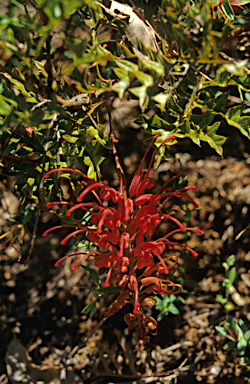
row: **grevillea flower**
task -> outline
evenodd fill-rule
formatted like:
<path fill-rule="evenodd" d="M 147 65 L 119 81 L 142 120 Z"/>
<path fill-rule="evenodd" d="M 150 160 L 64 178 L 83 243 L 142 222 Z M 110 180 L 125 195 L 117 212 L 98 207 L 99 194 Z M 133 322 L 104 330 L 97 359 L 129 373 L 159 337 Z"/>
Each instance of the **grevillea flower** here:
<path fill-rule="evenodd" d="M 104 288 L 112 284 L 120 289 L 120 294 L 107 310 L 107 317 L 119 311 L 126 303 L 133 303 L 133 312 L 124 316 L 130 330 L 134 327 L 141 343 L 147 341 L 147 332 L 156 333 L 157 329 L 157 320 L 144 315 L 143 307 L 152 307 L 156 301 L 150 294 L 176 294 L 183 290 L 181 286 L 171 281 L 170 277 L 176 269 L 178 260 L 177 256 L 169 256 L 167 252 L 174 247 L 178 246 L 190 252 L 194 257 L 198 254 L 187 246 L 171 240 L 172 235 L 189 231 L 204 234 L 200 229 L 186 227 L 173 216 L 177 211 L 164 212 L 165 205 L 173 197 L 182 198 L 193 204 L 196 209 L 197 205 L 188 195 L 188 189 L 194 190 L 198 187 L 191 186 L 174 190 L 170 187 L 170 183 L 176 176 L 164 183 L 156 193 L 148 193 L 154 186 L 155 182 L 149 175 L 152 165 L 160 147 L 155 150 L 147 170 L 143 171 L 143 165 L 147 154 L 153 142 L 159 136 L 155 136 L 147 150 L 138 169 L 133 178 L 127 193 L 120 173 L 120 189 L 116 190 L 101 181 L 92 180 L 78 170 L 74 169 L 62 168 L 49 171 L 44 177 L 48 178 L 53 172 L 68 171 L 74 172 L 83 177 L 82 183 L 83 189 L 77 198 L 75 203 L 60 201 L 49 203 L 48 207 L 55 205 L 69 205 L 66 216 L 71 216 L 75 210 L 82 210 L 85 215 L 86 211 L 91 216 L 87 224 L 71 219 L 69 223 L 48 229 L 43 235 L 45 236 L 52 231 L 63 227 L 72 228 L 72 232 L 60 242 L 64 244 L 73 237 L 80 234 L 85 238 L 97 245 L 99 250 L 84 254 L 78 253 L 65 256 L 57 262 L 56 266 L 69 257 L 80 255 L 79 259 L 74 263 L 71 269 L 75 270 L 84 258 L 91 256 L 95 258 L 95 267 L 106 269 Z M 158 239 L 153 238 L 156 229 L 162 221 L 169 221 L 177 227 Z M 92 194 L 93 202 L 83 202 L 87 194 Z M 161 145 L 176 138 L 172 136 L 165 140 Z M 181 174 L 179 178 L 185 178 Z"/>

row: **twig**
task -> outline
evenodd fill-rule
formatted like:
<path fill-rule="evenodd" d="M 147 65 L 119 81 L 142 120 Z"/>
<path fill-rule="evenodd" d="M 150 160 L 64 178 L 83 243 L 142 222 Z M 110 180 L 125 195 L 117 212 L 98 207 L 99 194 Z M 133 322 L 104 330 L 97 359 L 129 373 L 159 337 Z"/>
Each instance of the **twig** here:
<path fill-rule="evenodd" d="M 58 95 L 56 95 L 56 98 L 59 103 L 65 108 L 72 107 L 76 107 L 91 103 L 90 102 L 90 97 L 89 95 L 85 93 L 82 93 L 76 96 L 75 96 L 68 100 L 66 99 L 64 99 Z"/>
<path fill-rule="evenodd" d="M 87 110 L 85 106 L 83 104 L 82 107 L 83 110 L 87 115 L 91 121 L 95 128 L 99 130 L 99 128 L 96 122 L 89 112 Z"/>
<path fill-rule="evenodd" d="M 223 52 L 220 52 L 220 55 L 225 59 L 229 61 L 238 66 L 239 66 L 240 63 L 238 62 L 234 59 L 229 56 Z M 250 74 L 250 70 L 245 66 L 240 67 L 249 75 Z"/>
<path fill-rule="evenodd" d="M 31 108 L 30 112 L 32 112 L 36 109 L 49 102 L 51 102 L 51 100 L 49 99 L 43 99 L 40 103 L 36 104 Z"/>
<path fill-rule="evenodd" d="M 115 161 L 117 172 L 122 182 L 121 185 L 121 192 L 123 193 L 124 199 L 125 201 L 127 198 L 127 196 L 125 186 L 126 181 L 125 179 L 125 175 L 123 169 L 121 165 L 120 159 L 116 148 L 116 145 L 118 141 L 115 136 L 111 113 L 109 112 L 110 133 L 110 139 L 112 143 L 112 151 Z"/>

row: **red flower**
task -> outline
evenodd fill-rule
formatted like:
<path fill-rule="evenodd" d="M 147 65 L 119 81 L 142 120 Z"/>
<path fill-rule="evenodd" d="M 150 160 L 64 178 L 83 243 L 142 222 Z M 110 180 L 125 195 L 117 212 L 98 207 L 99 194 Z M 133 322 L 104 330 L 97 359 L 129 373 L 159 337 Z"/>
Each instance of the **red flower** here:
<path fill-rule="evenodd" d="M 178 260 L 177 256 L 167 256 L 167 251 L 177 246 L 185 249 L 196 257 L 197 253 L 187 246 L 171 240 L 172 235 L 179 232 L 195 231 L 202 235 L 201 229 L 187 228 L 173 216 L 177 211 L 162 213 L 165 205 L 172 197 L 183 198 L 193 204 L 196 209 L 198 205 L 189 197 L 187 191 L 196 187 L 187 187 L 173 190 L 169 185 L 177 176 L 170 179 L 155 193 L 146 193 L 145 189 L 151 189 L 155 183 L 149 175 L 154 159 L 160 147 L 155 150 L 147 170 L 142 170 L 143 164 L 150 147 L 157 136 L 155 136 L 145 154 L 138 171 L 134 175 L 127 195 L 121 175 L 120 179 L 120 190 L 118 191 L 102 182 L 96 182 L 77 170 L 64 168 L 50 171 L 43 177 L 48 178 L 52 173 L 60 171 L 73 171 L 85 179 L 81 182 L 83 190 L 76 199 L 76 203 L 60 202 L 49 203 L 47 207 L 51 207 L 55 204 L 70 205 L 65 216 L 71 216 L 77 208 L 90 215 L 90 221 L 82 223 L 69 218 L 69 223 L 49 229 L 44 233 L 44 237 L 53 230 L 66 227 L 75 229 L 60 242 L 64 244 L 73 237 L 80 234 L 97 245 L 100 250 L 88 253 L 68 255 L 59 260 L 56 264 L 57 267 L 61 261 L 69 257 L 79 255 L 81 256 L 71 269 L 74 270 L 83 259 L 89 256 L 95 257 L 95 267 L 100 268 L 105 268 L 107 272 L 104 283 L 104 287 L 108 287 L 111 282 L 120 289 L 120 294 L 107 310 L 107 317 L 118 311 L 128 302 L 133 303 L 133 314 L 128 314 L 124 317 L 130 329 L 135 328 L 141 343 L 147 339 L 147 332 L 156 333 L 157 323 L 154 319 L 146 316 L 143 311 L 143 306 L 155 305 L 155 299 L 147 294 L 176 294 L 182 290 L 181 286 L 169 280 L 170 276 L 175 270 Z M 160 222 L 169 220 L 178 227 L 155 241 L 153 235 Z M 86 194 L 91 194 L 95 202 L 83 202 Z M 165 140 L 160 146 L 176 137 L 172 136 Z"/>

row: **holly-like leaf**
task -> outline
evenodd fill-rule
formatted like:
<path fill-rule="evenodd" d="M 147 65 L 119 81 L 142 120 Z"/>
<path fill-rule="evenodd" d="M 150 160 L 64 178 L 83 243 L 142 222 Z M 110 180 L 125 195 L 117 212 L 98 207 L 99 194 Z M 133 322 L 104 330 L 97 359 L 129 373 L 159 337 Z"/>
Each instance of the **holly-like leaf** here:
<path fill-rule="evenodd" d="M 124 95 L 125 90 L 127 89 L 130 84 L 130 79 L 128 73 L 125 69 L 119 68 L 114 68 L 114 71 L 116 75 L 120 80 L 120 81 L 114 84 L 112 88 L 117 92 L 120 99 L 122 99 Z"/>
<path fill-rule="evenodd" d="M 240 106 L 236 106 L 228 109 L 224 115 L 226 120 L 228 124 L 237 128 L 243 135 L 248 137 L 249 139 L 250 137 L 250 126 L 249 128 L 250 120 L 250 116 L 242 116 L 242 112 L 243 108 Z"/>
<path fill-rule="evenodd" d="M 225 143 L 226 139 L 227 138 L 216 134 L 217 131 L 220 125 L 220 122 L 217 122 L 212 125 L 213 126 L 208 126 L 206 132 L 201 132 L 199 136 L 201 140 L 207 142 L 221 157 L 223 153 L 222 145 Z"/>

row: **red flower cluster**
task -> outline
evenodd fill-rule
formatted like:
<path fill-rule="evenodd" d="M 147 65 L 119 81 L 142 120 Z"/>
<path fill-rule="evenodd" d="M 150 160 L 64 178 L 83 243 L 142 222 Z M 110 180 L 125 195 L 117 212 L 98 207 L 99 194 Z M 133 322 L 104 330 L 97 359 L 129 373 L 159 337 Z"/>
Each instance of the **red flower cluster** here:
<path fill-rule="evenodd" d="M 65 215 L 70 216 L 75 210 L 80 209 L 90 214 L 90 220 L 88 224 L 67 224 L 51 228 L 43 234 L 45 236 L 54 229 L 65 227 L 71 227 L 76 229 L 60 242 L 64 245 L 71 237 L 83 232 L 88 240 L 96 244 L 100 250 L 85 254 L 78 259 L 71 269 L 75 270 L 84 258 L 91 256 L 95 257 L 95 267 L 100 268 L 106 268 L 107 272 L 104 286 L 108 287 L 110 283 L 120 288 L 120 294 L 107 310 L 107 316 L 114 314 L 128 302 L 133 303 L 133 313 L 126 314 L 125 318 L 130 330 L 135 327 L 141 343 L 147 339 L 146 332 L 156 333 L 157 325 L 156 320 L 144 314 L 143 306 L 152 307 L 155 303 L 155 299 L 149 294 L 176 294 L 183 290 L 181 286 L 172 282 L 169 278 L 170 274 L 174 273 L 178 260 L 176 256 L 166 257 L 165 252 L 177 245 L 189 251 L 193 256 L 197 256 L 196 252 L 184 245 L 171 241 L 170 236 L 178 232 L 194 231 L 203 234 L 200 229 L 184 227 L 173 215 L 176 211 L 161 213 L 166 203 L 174 196 L 188 200 L 197 208 L 197 204 L 187 195 L 187 189 L 197 189 L 197 187 L 185 187 L 174 191 L 168 185 L 175 177 L 169 180 L 155 193 L 145 193 L 146 189 L 151 189 L 154 185 L 154 180 L 148 176 L 159 147 L 155 152 L 146 171 L 142 171 L 143 164 L 150 147 L 157 136 L 155 136 L 145 154 L 138 171 L 134 175 L 127 195 L 121 175 L 120 179 L 120 190 L 118 191 L 102 182 L 98 182 L 89 178 L 78 170 L 63 168 L 50 171 L 43 177 L 48 178 L 52 172 L 69 171 L 80 174 L 86 180 L 80 183 L 85 187 L 77 199 L 77 203 L 61 202 L 48 203 L 48 207 L 58 204 L 71 204 Z M 162 237 L 155 240 L 153 236 L 158 225 L 165 219 L 171 220 L 178 227 Z M 83 202 L 84 198 L 88 193 L 92 193 L 97 203 Z M 58 266 L 62 260 L 79 254 L 72 254 L 62 258 L 54 265 Z M 161 145 L 176 137 L 172 136 L 165 140 Z"/>

